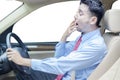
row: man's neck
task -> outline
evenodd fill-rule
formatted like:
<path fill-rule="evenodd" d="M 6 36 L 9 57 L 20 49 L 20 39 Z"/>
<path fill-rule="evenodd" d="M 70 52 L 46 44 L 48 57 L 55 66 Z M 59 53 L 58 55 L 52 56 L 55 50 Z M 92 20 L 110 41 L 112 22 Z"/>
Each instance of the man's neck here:
<path fill-rule="evenodd" d="M 81 33 L 84 34 L 85 34 L 93 31 L 99 28 L 97 27 L 99 26 L 92 26 L 92 27 Z"/>

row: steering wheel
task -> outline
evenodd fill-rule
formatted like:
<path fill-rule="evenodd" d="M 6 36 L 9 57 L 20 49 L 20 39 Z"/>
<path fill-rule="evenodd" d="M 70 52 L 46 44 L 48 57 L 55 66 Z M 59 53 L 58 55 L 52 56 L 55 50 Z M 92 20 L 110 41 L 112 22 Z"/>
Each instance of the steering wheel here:
<path fill-rule="evenodd" d="M 28 54 L 26 46 L 24 44 L 18 36 L 14 33 L 8 33 L 8 36 L 7 34 L 6 40 L 7 48 L 12 48 L 18 51 L 22 57 L 26 58 L 30 58 Z M 28 74 L 30 74 L 30 68 L 29 67 L 21 66 L 16 64 L 11 61 L 10 60 L 10 64 L 14 72 L 22 73 L 23 75 L 23 73 Z M 11 37 L 12 37 L 18 42 L 18 46 L 17 47 L 12 45 L 11 41 Z"/>

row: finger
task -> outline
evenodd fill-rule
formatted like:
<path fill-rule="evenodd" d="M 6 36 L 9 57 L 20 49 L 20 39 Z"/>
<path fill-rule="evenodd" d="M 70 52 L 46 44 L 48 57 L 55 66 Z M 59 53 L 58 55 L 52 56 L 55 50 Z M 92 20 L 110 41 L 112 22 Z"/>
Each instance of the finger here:
<path fill-rule="evenodd" d="M 9 61 L 13 61 L 12 60 L 11 56 L 10 58 L 8 58 Z"/>
<path fill-rule="evenodd" d="M 14 50 L 11 48 L 9 48 L 5 51 L 8 52 L 12 52 Z"/>
<path fill-rule="evenodd" d="M 7 57 L 9 58 L 13 55 L 10 54 L 8 54 Z"/>
<path fill-rule="evenodd" d="M 71 23 L 70 27 L 71 25 L 71 27 L 75 26 L 75 22 L 72 22 L 74 23 Z"/>
<path fill-rule="evenodd" d="M 12 60 L 12 56 L 7 56 L 8 60 L 10 60 L 8 59 Z"/>
<path fill-rule="evenodd" d="M 74 26 L 70 27 L 71 32 L 72 31 L 75 31 L 77 28 L 77 26 Z"/>
<path fill-rule="evenodd" d="M 72 21 L 70 25 L 70 26 L 74 26 L 75 25 L 75 21 Z"/>
<path fill-rule="evenodd" d="M 7 52 L 7 55 L 12 55 L 14 53 L 12 52 Z"/>
<path fill-rule="evenodd" d="M 73 32 L 77 30 L 77 28 L 75 28 L 74 27 Z"/>
<path fill-rule="evenodd" d="M 11 61 L 12 59 L 12 55 L 7 55 L 8 60 Z"/>

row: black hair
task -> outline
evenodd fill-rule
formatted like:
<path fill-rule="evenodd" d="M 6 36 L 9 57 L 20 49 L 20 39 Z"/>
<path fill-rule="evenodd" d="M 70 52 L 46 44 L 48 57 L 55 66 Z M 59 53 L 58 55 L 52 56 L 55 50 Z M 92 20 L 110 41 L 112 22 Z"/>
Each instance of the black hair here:
<path fill-rule="evenodd" d="M 101 1 L 99 0 L 81 0 L 80 5 L 82 3 L 88 5 L 89 7 L 89 9 L 92 14 L 93 15 L 97 17 L 97 21 L 96 24 L 99 28 L 100 27 L 99 24 L 104 14 L 104 7 Z"/>

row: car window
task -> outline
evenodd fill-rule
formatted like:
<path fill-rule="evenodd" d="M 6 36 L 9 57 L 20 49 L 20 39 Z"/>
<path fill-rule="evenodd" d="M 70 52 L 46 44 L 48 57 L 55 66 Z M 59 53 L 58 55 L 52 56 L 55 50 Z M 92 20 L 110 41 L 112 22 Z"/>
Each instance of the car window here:
<path fill-rule="evenodd" d="M 78 3 L 80 2 L 77 1 L 71 1 L 67 2 L 62 2 L 48 5 L 40 8 L 33 12 L 27 16 L 25 17 L 14 25 L 13 32 L 17 34 L 22 40 L 24 42 L 50 42 L 59 41 L 62 36 L 62 35 L 71 22 L 74 20 L 74 16 L 76 12 L 79 5 Z M 80 33 L 76 32 L 70 36 L 68 40 L 76 39 L 74 38 Z"/>
<path fill-rule="evenodd" d="M 0 0 L 0 21 L 9 14 L 21 5 L 22 5 L 22 2 L 17 1 L 13 0 Z"/>

